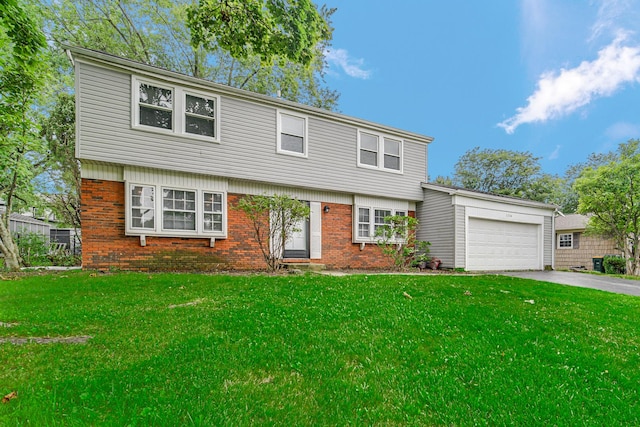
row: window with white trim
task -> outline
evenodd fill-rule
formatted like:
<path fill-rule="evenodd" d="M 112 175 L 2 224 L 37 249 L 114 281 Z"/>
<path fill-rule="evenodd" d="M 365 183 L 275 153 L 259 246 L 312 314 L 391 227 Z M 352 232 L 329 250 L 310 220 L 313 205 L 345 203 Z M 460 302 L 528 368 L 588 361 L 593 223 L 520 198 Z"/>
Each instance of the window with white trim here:
<path fill-rule="evenodd" d="M 277 153 L 293 155 L 303 157 L 307 157 L 307 118 L 300 115 L 278 111 L 277 147 Z"/>
<path fill-rule="evenodd" d="M 388 138 L 384 138 L 384 169 L 388 169 L 393 170 L 400 171 L 401 167 L 401 141 L 396 140 Z"/>
<path fill-rule="evenodd" d="M 371 230 L 370 223 L 370 208 L 358 208 L 358 237 L 361 238 L 368 239 L 371 237 L 370 228 Z"/>
<path fill-rule="evenodd" d="M 226 237 L 226 196 L 224 192 L 204 190 L 176 188 L 158 185 L 138 184 L 128 183 L 126 219 L 127 225 L 126 230 L 128 235 L 153 235 L 187 237 L 191 236 L 214 237 Z"/>
<path fill-rule="evenodd" d="M 573 248 L 573 234 L 571 233 L 567 233 L 565 234 L 558 234 L 558 248 L 569 249 Z"/>
<path fill-rule="evenodd" d="M 378 234 L 378 230 L 386 224 L 385 218 L 392 215 L 392 211 L 383 209 L 374 209 L 374 217 L 373 236 L 376 236 Z"/>
<path fill-rule="evenodd" d="M 185 93 L 185 118 L 184 123 L 185 125 L 184 132 L 191 134 L 214 138 L 216 137 L 216 102 L 215 98 L 208 98 L 201 96 L 197 96 L 189 93 Z"/>
<path fill-rule="evenodd" d="M 138 93 L 139 119 L 139 124 L 141 125 L 170 130 L 173 129 L 173 89 L 154 85 L 140 81 Z"/>
<path fill-rule="evenodd" d="M 130 208 L 131 228 L 145 230 L 155 230 L 155 187 L 142 185 L 132 185 L 130 193 Z"/>
<path fill-rule="evenodd" d="M 196 231 L 196 192 L 192 191 L 163 188 L 163 206 L 162 210 L 163 214 L 163 230 L 187 230 Z"/>
<path fill-rule="evenodd" d="M 376 232 L 378 229 L 386 224 L 385 219 L 387 217 L 396 215 L 401 216 L 406 216 L 406 211 L 386 208 L 357 207 L 357 236 L 355 241 L 366 242 L 371 242 L 376 240 Z"/>
<path fill-rule="evenodd" d="M 174 134 L 179 136 L 208 141 L 219 142 L 219 97 L 211 94 L 198 92 L 164 83 L 132 76 L 133 100 L 133 110 L 132 125 L 135 129 Z"/>
<path fill-rule="evenodd" d="M 358 166 L 360 167 L 377 169 L 394 172 L 402 172 L 402 156 L 403 144 L 402 140 L 396 139 L 366 131 L 358 131 Z"/>
<path fill-rule="evenodd" d="M 378 153 L 379 137 L 375 135 L 369 134 L 361 131 L 360 137 L 359 158 L 360 164 L 365 165 L 376 167 L 378 166 Z"/>
<path fill-rule="evenodd" d="M 205 232 L 222 232 L 223 228 L 223 197 L 222 193 L 203 192 L 203 207 L 204 219 L 203 226 Z"/>

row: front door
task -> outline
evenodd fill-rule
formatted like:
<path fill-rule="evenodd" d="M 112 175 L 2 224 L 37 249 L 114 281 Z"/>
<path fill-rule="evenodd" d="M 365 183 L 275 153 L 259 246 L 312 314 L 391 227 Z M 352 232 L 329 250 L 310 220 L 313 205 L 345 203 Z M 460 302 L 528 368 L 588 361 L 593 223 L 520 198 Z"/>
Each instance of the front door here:
<path fill-rule="evenodd" d="M 299 258 L 306 259 L 310 258 L 309 218 L 305 218 L 299 222 L 296 226 L 297 231 L 293 233 L 285 243 L 284 252 L 284 258 Z"/>

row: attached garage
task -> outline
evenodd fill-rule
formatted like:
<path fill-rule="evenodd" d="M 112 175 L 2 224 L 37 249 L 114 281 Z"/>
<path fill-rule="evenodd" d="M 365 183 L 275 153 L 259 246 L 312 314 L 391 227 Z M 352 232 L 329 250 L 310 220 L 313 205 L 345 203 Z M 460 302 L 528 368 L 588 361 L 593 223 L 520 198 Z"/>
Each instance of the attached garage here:
<path fill-rule="evenodd" d="M 441 259 L 444 267 L 459 268 L 469 271 L 530 270 L 539 270 L 553 266 L 553 224 L 555 206 L 533 201 L 478 192 L 452 187 L 430 184 L 423 184 L 424 200 L 417 208 L 417 213 L 421 226 L 418 237 L 431 242 L 431 255 Z"/>
<path fill-rule="evenodd" d="M 467 270 L 509 270 L 520 269 L 535 270 L 540 269 L 542 249 L 540 240 L 542 227 L 538 224 L 532 224 L 491 220 L 479 218 L 469 218 L 467 238 Z"/>

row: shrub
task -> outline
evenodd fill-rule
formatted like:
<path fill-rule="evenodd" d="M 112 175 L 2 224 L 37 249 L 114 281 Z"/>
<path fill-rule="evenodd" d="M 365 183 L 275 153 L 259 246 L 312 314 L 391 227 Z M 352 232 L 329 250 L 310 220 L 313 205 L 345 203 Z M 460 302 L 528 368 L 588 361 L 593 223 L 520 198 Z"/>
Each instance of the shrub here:
<path fill-rule="evenodd" d="M 624 257 L 618 256 L 609 255 L 604 257 L 603 262 L 604 269 L 606 274 L 625 274 L 626 270 L 626 261 Z"/>
<path fill-rule="evenodd" d="M 50 248 L 49 242 L 47 240 L 44 235 L 32 232 L 24 232 L 14 236 L 23 262 L 26 267 L 50 265 L 50 261 L 48 257 Z"/>
<path fill-rule="evenodd" d="M 432 258 L 429 255 L 429 242 L 417 240 L 416 234 L 418 229 L 419 222 L 415 217 L 397 216 L 388 216 L 384 218 L 385 224 L 376 229 L 376 244 L 381 248 L 382 252 L 392 260 L 395 269 L 400 271 L 404 270 L 410 266 L 415 266 L 422 261 L 428 261 Z"/>

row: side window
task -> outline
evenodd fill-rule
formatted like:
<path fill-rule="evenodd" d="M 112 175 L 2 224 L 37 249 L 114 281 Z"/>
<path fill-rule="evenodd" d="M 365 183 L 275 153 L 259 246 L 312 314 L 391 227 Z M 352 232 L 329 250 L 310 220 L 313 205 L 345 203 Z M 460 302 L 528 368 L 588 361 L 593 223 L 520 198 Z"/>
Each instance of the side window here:
<path fill-rule="evenodd" d="M 559 234 L 558 237 L 558 248 L 564 248 L 569 249 L 573 248 L 573 235 L 572 233 L 568 233 L 566 234 Z"/>
<path fill-rule="evenodd" d="M 362 132 L 360 135 L 359 160 L 360 164 L 378 167 L 378 136 Z"/>
<path fill-rule="evenodd" d="M 135 229 L 144 229 L 155 230 L 155 201 L 154 196 L 155 188 L 152 186 L 132 185 L 130 189 L 130 205 L 131 227 Z"/>
<path fill-rule="evenodd" d="M 397 170 L 397 171 L 401 170 L 401 142 L 396 140 L 385 138 L 384 141 L 384 168 L 387 169 Z"/>
<path fill-rule="evenodd" d="M 403 141 L 398 139 L 390 138 L 379 134 L 359 130 L 357 139 L 358 151 L 358 167 L 371 168 L 393 172 L 402 172 Z"/>
<path fill-rule="evenodd" d="M 174 94 L 172 89 L 156 86 L 139 81 L 138 92 L 138 101 L 139 117 L 138 124 L 162 129 L 173 130 L 173 110 Z"/>
<path fill-rule="evenodd" d="M 203 220 L 203 227 L 204 231 L 223 231 L 223 197 L 222 193 L 203 192 L 203 211 L 204 215 Z"/>
<path fill-rule="evenodd" d="M 186 94 L 185 99 L 185 132 L 192 134 L 216 138 L 216 100 L 190 94 Z"/>
<path fill-rule="evenodd" d="M 277 152 L 282 153 L 305 157 L 307 156 L 307 118 L 302 116 L 278 112 L 278 121 Z"/>
<path fill-rule="evenodd" d="M 358 208 L 358 238 L 370 238 L 370 212 L 369 208 Z"/>

